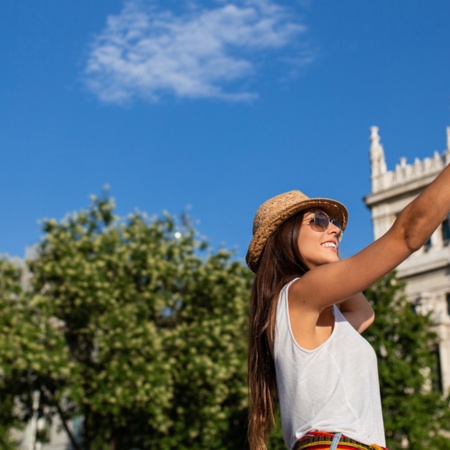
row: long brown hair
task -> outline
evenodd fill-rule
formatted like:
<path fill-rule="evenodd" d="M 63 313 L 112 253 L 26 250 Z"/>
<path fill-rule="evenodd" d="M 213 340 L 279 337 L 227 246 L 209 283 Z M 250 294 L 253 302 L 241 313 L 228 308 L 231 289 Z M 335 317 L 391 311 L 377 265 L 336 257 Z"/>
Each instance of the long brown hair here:
<path fill-rule="evenodd" d="M 275 368 L 273 356 L 273 348 L 276 307 L 279 293 L 283 286 L 291 280 L 304 274 L 309 270 L 302 258 L 298 246 L 298 239 L 300 226 L 304 216 L 304 211 L 292 217 L 282 224 L 268 239 L 261 255 L 252 288 L 249 319 L 248 385 L 249 391 L 248 438 L 251 450 L 266 450 L 266 441 L 275 422 L 274 415 L 274 406 L 276 395 L 276 387 Z"/>

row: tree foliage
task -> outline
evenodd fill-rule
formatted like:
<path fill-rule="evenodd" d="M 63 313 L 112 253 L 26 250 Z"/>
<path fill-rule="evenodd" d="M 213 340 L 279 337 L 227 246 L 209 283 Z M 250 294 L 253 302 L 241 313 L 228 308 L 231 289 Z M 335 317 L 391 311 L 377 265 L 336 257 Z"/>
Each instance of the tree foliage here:
<path fill-rule="evenodd" d="M 364 335 L 374 347 L 378 357 L 380 384 L 387 441 L 390 450 L 400 450 L 406 447 L 412 450 L 445 450 L 450 448 L 450 440 L 443 435 L 441 431 L 450 429 L 449 399 L 444 399 L 440 390 L 436 388 L 437 366 L 437 350 L 438 340 L 429 315 L 418 314 L 411 303 L 407 299 L 404 292 L 405 283 L 397 278 L 393 271 L 365 292 L 374 309 L 377 319 Z"/>
<path fill-rule="evenodd" d="M 14 448 L 9 432 L 11 428 L 20 426 L 22 420 L 27 418 L 20 415 L 20 411 L 16 411 L 14 399 L 16 395 L 20 395 L 26 389 L 22 389 L 24 377 L 17 377 L 16 362 L 17 355 L 22 353 L 19 349 L 25 344 L 15 332 L 17 328 L 27 317 L 27 312 L 24 305 L 20 281 L 21 277 L 21 269 L 18 264 L 3 256 L 0 260 L 0 376 L 0 449 L 10 449 Z"/>
<path fill-rule="evenodd" d="M 118 220 L 114 213 L 114 203 L 106 194 L 98 199 L 94 197 L 90 208 L 67 217 L 63 221 L 45 220 L 43 226 L 44 236 L 37 248 L 37 257 L 29 265 L 31 276 L 28 325 L 32 330 L 25 341 L 31 348 L 19 350 L 23 365 L 11 363 L 12 370 L 25 374 L 33 390 L 40 392 L 40 411 L 50 419 L 57 415 L 65 426 L 74 447 L 88 450 L 115 449 L 225 449 L 243 448 L 245 439 L 247 310 L 251 279 L 250 272 L 226 250 L 212 252 L 203 238 L 198 238 L 187 217 L 180 221 L 168 215 L 151 219 L 138 211 L 124 220 Z M 68 418 L 83 417 L 79 440 L 68 425 Z M 24 403 L 24 408 L 30 410 L 30 404 Z"/>

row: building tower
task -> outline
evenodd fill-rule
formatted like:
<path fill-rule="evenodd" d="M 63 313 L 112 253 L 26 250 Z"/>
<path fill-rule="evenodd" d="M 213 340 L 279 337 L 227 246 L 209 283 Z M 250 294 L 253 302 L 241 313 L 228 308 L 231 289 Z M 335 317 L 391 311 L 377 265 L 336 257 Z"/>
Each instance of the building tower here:
<path fill-rule="evenodd" d="M 438 228 L 427 243 L 398 267 L 398 277 L 406 281 L 406 296 L 420 312 L 430 312 L 439 337 L 439 353 L 442 387 L 445 393 L 450 392 L 450 223 L 448 217 Z M 393 171 L 387 170 L 384 153 L 377 127 L 371 127 L 370 146 L 371 176 L 371 193 L 364 198 L 365 204 L 371 211 L 375 240 L 390 228 L 399 212 L 431 182 L 450 161 L 450 127 L 447 128 L 447 148 L 441 154 L 436 150 L 433 156 L 422 160 L 416 159 L 413 164 L 408 164 L 406 158 L 401 158 Z"/>

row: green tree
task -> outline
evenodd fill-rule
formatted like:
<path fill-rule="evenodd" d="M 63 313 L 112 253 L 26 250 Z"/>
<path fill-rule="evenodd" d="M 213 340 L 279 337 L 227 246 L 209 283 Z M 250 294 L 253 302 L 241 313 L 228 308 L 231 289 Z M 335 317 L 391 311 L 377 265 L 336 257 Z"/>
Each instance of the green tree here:
<path fill-rule="evenodd" d="M 5 449 L 10 449 L 14 448 L 10 436 L 10 432 L 12 428 L 21 426 L 21 418 L 19 413 L 14 406 L 14 398 L 15 394 L 19 393 L 18 385 L 12 363 L 15 358 L 14 349 L 16 343 L 15 336 L 11 331 L 16 329 L 16 325 L 20 323 L 24 317 L 23 311 L 22 292 L 20 284 L 21 270 L 19 266 L 8 258 L 2 257 L 0 261 L 0 375 L 0 448 Z"/>
<path fill-rule="evenodd" d="M 387 441 L 390 450 L 400 450 L 406 447 L 412 450 L 446 450 L 450 448 L 450 440 L 444 437 L 440 431 L 449 429 L 450 420 L 449 409 L 449 399 L 444 399 L 441 392 L 436 388 L 437 366 L 438 368 L 436 350 L 438 341 L 431 322 L 430 316 L 416 313 L 413 306 L 407 299 L 404 292 L 405 283 L 397 278 L 393 271 L 365 292 L 373 307 L 376 315 L 375 323 L 366 331 L 365 336 L 374 347 L 378 357 L 380 384 Z"/>
<path fill-rule="evenodd" d="M 211 251 L 203 238 L 199 238 L 187 217 L 177 220 L 167 214 L 151 219 L 138 211 L 123 221 L 114 216 L 114 202 L 106 195 L 94 199 L 89 208 L 59 221 L 45 220 L 43 226 L 44 235 L 37 248 L 38 257 L 28 265 L 32 275 L 28 309 L 35 339 L 32 348 L 21 348 L 31 391 L 39 391 L 41 400 L 40 412 L 50 420 L 57 414 L 64 425 L 74 447 L 87 450 L 116 449 L 242 449 L 245 443 L 247 311 L 251 280 L 251 273 L 226 250 Z M 68 425 L 68 419 L 82 417 L 81 445 Z"/>

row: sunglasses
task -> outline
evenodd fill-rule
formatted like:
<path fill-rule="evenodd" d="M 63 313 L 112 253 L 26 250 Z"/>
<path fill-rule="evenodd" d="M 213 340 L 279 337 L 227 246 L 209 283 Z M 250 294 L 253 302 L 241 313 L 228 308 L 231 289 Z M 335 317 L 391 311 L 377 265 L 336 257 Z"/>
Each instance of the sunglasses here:
<path fill-rule="evenodd" d="M 337 237 L 339 243 L 341 242 L 343 237 L 343 232 L 342 227 L 339 221 L 335 219 L 329 217 L 325 212 L 321 211 L 315 211 L 313 216 L 307 219 L 313 230 L 320 232 L 326 231 L 330 223 L 337 227 L 339 229 L 339 233 Z"/>

